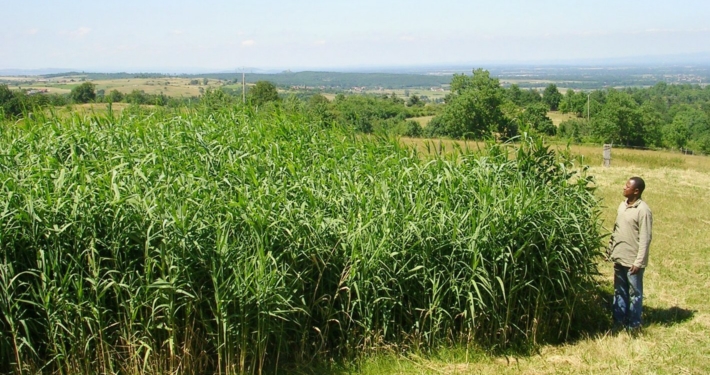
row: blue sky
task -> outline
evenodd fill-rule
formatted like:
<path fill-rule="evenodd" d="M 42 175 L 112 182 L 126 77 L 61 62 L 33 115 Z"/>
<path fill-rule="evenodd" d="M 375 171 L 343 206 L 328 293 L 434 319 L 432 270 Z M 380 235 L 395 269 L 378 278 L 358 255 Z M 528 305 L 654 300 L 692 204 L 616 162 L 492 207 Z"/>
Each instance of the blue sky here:
<path fill-rule="evenodd" d="M 237 70 L 242 68 L 279 69 L 333 68 L 430 65 L 434 64 L 555 63 L 643 56 L 710 54 L 710 1 L 607 0 L 587 1 L 566 0 L 460 1 L 315 0 L 305 1 L 269 0 L 232 1 L 141 0 L 105 1 L 0 0 L 0 69 L 70 68 L 91 71 L 175 71 L 192 69 Z"/>

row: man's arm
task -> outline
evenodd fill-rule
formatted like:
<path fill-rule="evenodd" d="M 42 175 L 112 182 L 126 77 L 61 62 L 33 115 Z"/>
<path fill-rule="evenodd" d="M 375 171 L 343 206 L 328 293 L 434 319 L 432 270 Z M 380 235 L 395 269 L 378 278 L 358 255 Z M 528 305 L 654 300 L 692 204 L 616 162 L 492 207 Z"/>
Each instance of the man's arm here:
<path fill-rule="evenodd" d="M 614 234 L 617 228 L 617 224 L 615 223 L 610 236 L 608 245 L 606 251 L 606 260 L 609 261 L 611 260 L 611 256 L 613 252 L 614 246 Z"/>
<path fill-rule="evenodd" d="M 652 213 L 648 208 L 639 213 L 639 250 L 634 265 L 635 268 L 645 268 L 648 263 L 649 248 L 652 238 Z"/>

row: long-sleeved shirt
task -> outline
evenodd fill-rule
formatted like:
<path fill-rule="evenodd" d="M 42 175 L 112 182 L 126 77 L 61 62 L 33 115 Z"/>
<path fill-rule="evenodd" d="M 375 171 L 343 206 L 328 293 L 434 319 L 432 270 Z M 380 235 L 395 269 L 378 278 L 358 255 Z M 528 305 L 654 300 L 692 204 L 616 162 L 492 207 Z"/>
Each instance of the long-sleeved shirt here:
<path fill-rule="evenodd" d="M 645 268 L 648 263 L 649 248 L 652 238 L 652 214 L 648 205 L 640 199 L 629 206 L 625 200 L 620 204 L 617 213 L 617 217 L 612 236 L 612 247 L 611 260 L 626 267 L 635 266 L 641 268 Z"/>

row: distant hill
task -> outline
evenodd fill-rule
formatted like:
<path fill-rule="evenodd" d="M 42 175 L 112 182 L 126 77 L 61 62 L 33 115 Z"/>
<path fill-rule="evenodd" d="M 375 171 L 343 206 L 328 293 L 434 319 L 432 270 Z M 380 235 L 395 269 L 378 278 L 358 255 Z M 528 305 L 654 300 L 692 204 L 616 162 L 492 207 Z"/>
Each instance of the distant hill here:
<path fill-rule="evenodd" d="M 625 64 L 623 60 L 617 60 L 618 65 L 598 64 L 560 64 L 475 65 L 404 67 L 398 68 L 394 67 L 384 68 L 381 72 L 285 71 L 279 73 L 259 71 L 249 71 L 245 77 L 247 83 L 254 83 L 261 80 L 269 81 L 282 88 L 297 87 L 332 91 L 349 90 L 353 88 L 393 90 L 398 89 L 442 87 L 449 84 L 453 74 L 470 74 L 476 67 L 488 70 L 493 77 L 499 78 L 503 87 L 515 84 L 522 88 L 544 89 L 549 83 L 555 83 L 560 89 L 590 90 L 614 87 L 648 87 L 660 82 L 671 84 L 698 84 L 704 86 L 710 82 L 710 64 L 651 63 L 652 59 L 650 56 L 645 64 Z M 203 79 L 227 81 L 228 85 L 238 85 L 242 79 L 242 73 L 233 72 L 224 72 L 185 74 L 169 74 L 157 72 L 121 72 L 113 73 L 65 71 L 58 69 L 32 70 L 6 69 L 0 71 L 0 75 L 32 75 L 45 78 L 67 77 L 95 80 L 129 79 L 134 78 L 174 78 Z M 704 54 L 683 56 L 687 60 L 694 56 L 697 60 L 703 60 Z M 681 59 L 682 55 L 673 58 Z"/>
<path fill-rule="evenodd" d="M 452 76 L 440 76 L 417 74 L 373 73 L 315 72 L 311 70 L 302 72 L 285 72 L 274 74 L 246 74 L 245 80 L 250 83 L 262 80 L 269 81 L 279 86 L 300 86 L 334 88 L 369 87 L 381 87 L 387 89 L 398 89 L 414 87 L 437 87 L 450 83 Z M 198 75 L 201 77 L 235 81 L 240 82 L 242 78 L 242 73 L 217 73 Z"/>
<path fill-rule="evenodd" d="M 354 87 L 397 89 L 420 87 L 439 87 L 450 83 L 451 75 L 400 74 L 390 73 L 351 73 L 329 72 L 284 72 L 280 73 L 247 73 L 244 78 L 248 84 L 263 80 L 269 81 L 280 87 L 303 86 L 311 88 L 338 89 L 348 89 Z M 45 74 L 43 78 L 52 78 L 70 76 L 77 76 L 92 80 L 175 77 L 184 78 L 199 78 L 216 79 L 236 82 L 242 82 L 242 73 L 219 73 L 174 75 L 158 73 L 89 73 L 72 71 L 59 73 Z"/>

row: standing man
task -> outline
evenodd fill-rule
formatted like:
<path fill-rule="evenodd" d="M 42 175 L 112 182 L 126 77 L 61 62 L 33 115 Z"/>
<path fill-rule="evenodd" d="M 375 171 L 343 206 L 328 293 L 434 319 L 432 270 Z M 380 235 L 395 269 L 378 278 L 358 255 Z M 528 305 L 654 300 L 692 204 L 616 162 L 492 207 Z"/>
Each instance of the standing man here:
<path fill-rule="evenodd" d="M 614 262 L 614 291 L 613 313 L 614 327 L 616 331 L 623 327 L 633 334 L 640 332 L 641 326 L 643 291 L 643 274 L 648 262 L 649 248 L 652 237 L 652 214 L 650 208 L 641 198 L 646 185 L 641 177 L 632 177 L 627 181 L 623 190 L 623 194 L 626 199 L 619 205 L 615 225 L 609 244 L 610 260 Z"/>

